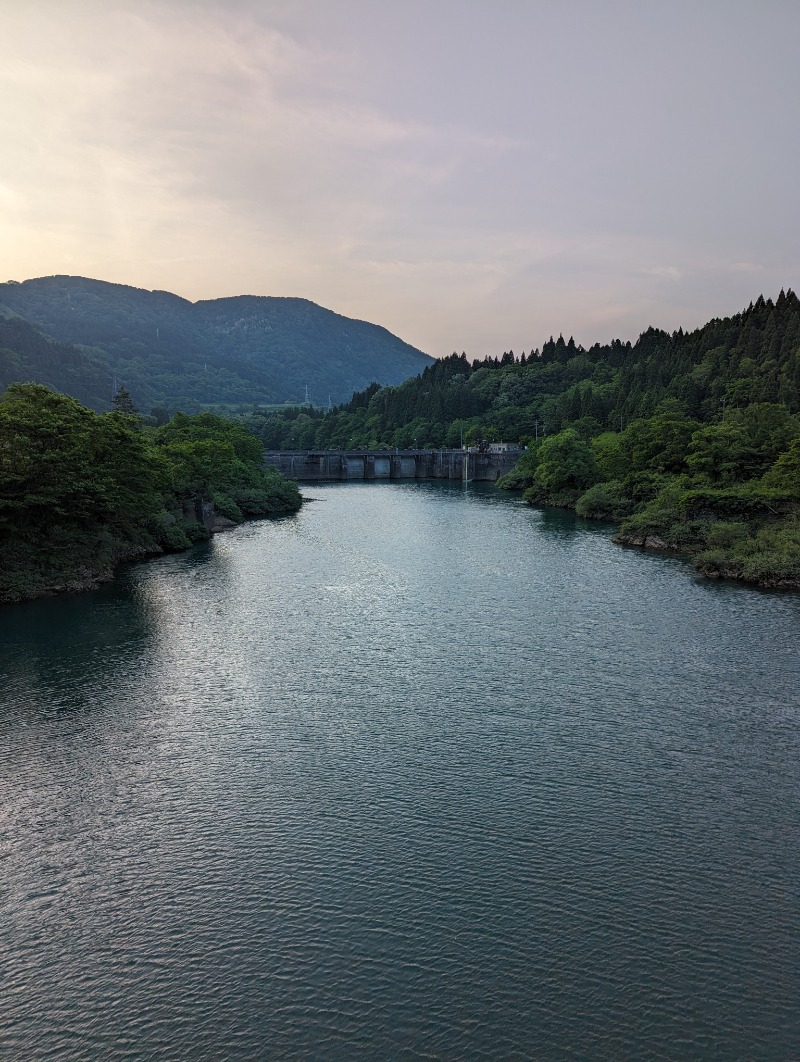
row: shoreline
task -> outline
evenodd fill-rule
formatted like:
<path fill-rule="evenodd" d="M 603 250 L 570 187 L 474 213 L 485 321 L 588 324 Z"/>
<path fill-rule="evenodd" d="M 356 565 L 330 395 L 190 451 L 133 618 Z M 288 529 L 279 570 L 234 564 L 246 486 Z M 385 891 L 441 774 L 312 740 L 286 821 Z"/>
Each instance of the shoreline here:
<path fill-rule="evenodd" d="M 707 569 L 693 564 L 693 574 L 712 581 L 727 581 L 739 583 L 748 588 L 794 593 L 800 592 L 800 580 L 779 577 L 751 578 L 735 568 Z M 624 534 L 617 532 L 610 538 L 614 544 L 631 549 L 638 549 L 679 556 L 691 561 L 703 551 L 686 547 L 682 548 L 671 544 L 658 535 L 644 535 Z M 542 509 L 553 508 L 576 512 L 576 506 L 539 503 L 527 501 L 524 503 L 532 508 Z M 622 521 L 607 515 L 578 517 L 589 521 L 609 523 L 619 527 Z M 499 488 L 512 493 L 522 495 L 524 489 L 510 488 Z"/>
<path fill-rule="evenodd" d="M 269 514 L 257 514 L 247 517 L 238 523 L 214 512 L 209 523 L 197 524 L 197 528 L 204 527 L 207 534 L 200 535 L 187 546 L 174 549 L 155 544 L 151 547 L 140 546 L 116 549 L 103 567 L 92 568 L 84 564 L 78 565 L 73 572 L 61 573 L 47 584 L 12 594 L 7 592 L 0 595 L 0 607 L 14 605 L 76 593 L 83 593 L 93 591 L 114 580 L 123 566 L 143 562 L 167 555 L 185 553 L 200 542 L 209 541 L 215 534 L 223 534 L 252 521 L 292 515 L 297 509 Z"/>

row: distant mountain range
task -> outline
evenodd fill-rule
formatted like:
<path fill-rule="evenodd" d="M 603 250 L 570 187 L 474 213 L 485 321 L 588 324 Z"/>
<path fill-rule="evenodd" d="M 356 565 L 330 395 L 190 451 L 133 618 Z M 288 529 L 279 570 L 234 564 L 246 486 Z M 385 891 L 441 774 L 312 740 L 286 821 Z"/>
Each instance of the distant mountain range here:
<path fill-rule="evenodd" d="M 165 291 L 151 291 L 79 277 L 56 276 L 0 284 L 0 390 L 15 381 L 37 381 L 74 396 L 96 410 L 108 409 L 116 386 L 125 386 L 140 411 L 155 407 L 192 412 L 205 407 L 300 402 L 308 398 L 317 405 L 340 404 L 371 383 L 396 384 L 423 371 L 434 360 L 380 326 L 342 316 L 302 298 L 242 296 L 193 303 Z"/>

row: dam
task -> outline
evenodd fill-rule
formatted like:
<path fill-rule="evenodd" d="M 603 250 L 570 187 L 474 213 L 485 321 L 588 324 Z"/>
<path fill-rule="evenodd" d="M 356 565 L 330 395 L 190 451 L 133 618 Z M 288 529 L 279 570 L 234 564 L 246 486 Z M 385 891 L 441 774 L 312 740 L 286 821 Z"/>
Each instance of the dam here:
<path fill-rule="evenodd" d="M 345 450 L 269 451 L 264 454 L 265 465 L 276 468 L 289 478 L 305 482 L 334 481 L 435 479 L 454 480 L 465 482 L 493 482 L 506 473 L 512 470 L 523 451 L 516 447 L 502 450 L 479 451 L 474 449 L 440 450 L 367 450 L 349 449 Z"/>

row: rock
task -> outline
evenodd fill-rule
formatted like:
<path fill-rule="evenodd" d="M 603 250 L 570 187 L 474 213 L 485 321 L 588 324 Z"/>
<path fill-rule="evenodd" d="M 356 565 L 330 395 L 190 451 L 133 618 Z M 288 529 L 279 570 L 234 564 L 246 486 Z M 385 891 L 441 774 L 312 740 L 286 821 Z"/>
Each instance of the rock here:
<path fill-rule="evenodd" d="M 645 543 L 645 539 L 639 536 L 627 534 L 618 534 L 613 537 L 613 541 L 618 544 L 633 546 L 643 546 Z"/>
<path fill-rule="evenodd" d="M 644 546 L 648 548 L 657 549 L 667 549 L 668 547 L 666 542 L 660 537 L 656 535 L 649 535 L 644 540 Z"/>
<path fill-rule="evenodd" d="M 219 514 L 215 514 L 210 530 L 214 533 L 224 532 L 237 526 L 235 522 Z"/>

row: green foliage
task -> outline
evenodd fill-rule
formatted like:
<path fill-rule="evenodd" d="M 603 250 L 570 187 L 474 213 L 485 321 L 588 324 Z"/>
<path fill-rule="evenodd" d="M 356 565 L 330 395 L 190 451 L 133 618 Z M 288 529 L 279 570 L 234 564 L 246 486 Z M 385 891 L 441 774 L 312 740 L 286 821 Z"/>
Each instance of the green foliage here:
<path fill-rule="evenodd" d="M 113 397 L 112 403 L 116 410 L 120 412 L 134 414 L 138 412 L 134 405 L 129 392 L 126 387 L 120 385 Z"/>
<path fill-rule="evenodd" d="M 800 439 L 795 439 L 784 453 L 780 454 L 774 464 L 763 477 L 763 482 L 767 486 L 795 494 L 800 494 Z"/>
<path fill-rule="evenodd" d="M 731 487 L 717 488 L 694 486 L 684 492 L 683 505 L 689 518 L 709 514 L 722 517 L 768 518 L 790 511 L 798 501 L 797 494 L 768 486 L 754 479 Z"/>
<path fill-rule="evenodd" d="M 539 458 L 539 446 L 538 442 L 529 445 L 528 449 L 521 456 L 514 469 L 497 480 L 497 486 L 502 489 L 513 490 L 524 490 L 532 486 Z"/>
<path fill-rule="evenodd" d="M 587 488 L 597 481 L 599 473 L 592 448 L 572 429 L 567 429 L 557 435 L 545 439 L 540 446 L 538 452 L 538 460 L 534 478 L 535 484 L 550 494 L 565 490 L 579 490 Z"/>
<path fill-rule="evenodd" d="M 769 586 L 785 585 L 795 587 L 800 583 L 800 520 L 795 516 L 772 522 L 748 531 L 746 525 L 730 524 L 726 530 L 720 525 L 713 525 L 708 537 L 707 547 L 695 555 L 695 566 L 703 575 L 733 577 Z"/>
<path fill-rule="evenodd" d="M 245 515 L 251 516 L 293 511 L 300 507 L 301 499 L 296 486 L 283 478 L 276 470 L 262 467 L 262 446 L 241 422 L 229 420 L 210 413 L 195 415 L 176 414 L 172 421 L 152 432 L 155 449 L 167 473 L 175 497 L 195 496 L 220 500 L 220 511 L 228 518 L 238 522 Z"/>
<path fill-rule="evenodd" d="M 732 483 L 750 471 L 756 456 L 749 439 L 748 434 L 741 425 L 727 422 L 705 426 L 693 434 L 686 462 L 688 469 L 697 474 L 705 476 L 710 482 L 720 484 Z"/>
<path fill-rule="evenodd" d="M 626 494 L 624 485 L 619 479 L 596 484 L 581 495 L 576 504 L 576 513 L 583 518 L 592 519 L 605 519 L 619 521 L 632 513 L 636 505 L 635 501 Z"/>
<path fill-rule="evenodd" d="M 622 440 L 622 447 L 627 456 L 630 468 L 635 471 L 651 470 L 676 473 L 684 469 L 687 450 L 691 438 L 700 425 L 685 414 L 680 403 L 674 399 L 668 399 L 661 404 L 653 416 L 635 421 L 625 430 Z"/>
<path fill-rule="evenodd" d="M 167 549 L 181 549 L 208 535 L 207 527 L 193 519 L 197 501 L 218 499 L 220 508 L 230 519 L 241 520 L 244 514 L 288 512 L 300 508 L 298 489 L 273 469 L 262 469 L 260 443 L 240 424 L 205 415 L 195 418 L 181 417 L 148 435 L 135 414 L 120 411 L 98 415 L 72 399 L 38 384 L 12 384 L 0 399 L 0 537 L 4 561 L 0 581 L 0 600 L 13 600 L 60 588 L 78 587 L 109 576 L 118 561 Z"/>
<path fill-rule="evenodd" d="M 56 518 L 83 526 L 100 524 L 111 529 L 122 523 L 145 527 L 160 507 L 158 464 L 138 429 L 137 419 L 125 414 L 115 413 L 98 416 L 72 399 L 35 384 L 13 384 L 0 399 L 0 530 L 6 533 L 29 530 L 38 534 Z"/>
<path fill-rule="evenodd" d="M 622 437 L 619 433 L 611 432 L 602 432 L 591 439 L 591 443 L 599 475 L 606 480 L 622 479 L 631 469 L 630 462 L 622 444 Z"/>
<path fill-rule="evenodd" d="M 240 523 L 244 519 L 244 515 L 242 511 L 233 499 L 227 494 L 221 491 L 212 491 L 212 497 L 216 512 L 235 523 Z"/>
<path fill-rule="evenodd" d="M 669 540 L 670 530 L 685 523 L 687 515 L 687 492 L 684 485 L 678 480 L 668 480 L 654 498 L 622 522 L 620 529 L 621 535 L 635 537 L 657 536 Z"/>
<path fill-rule="evenodd" d="M 728 521 L 714 522 L 709 526 L 705 538 L 706 544 L 710 549 L 721 550 L 730 550 L 744 543 L 748 536 L 748 525 L 742 522 Z"/>

